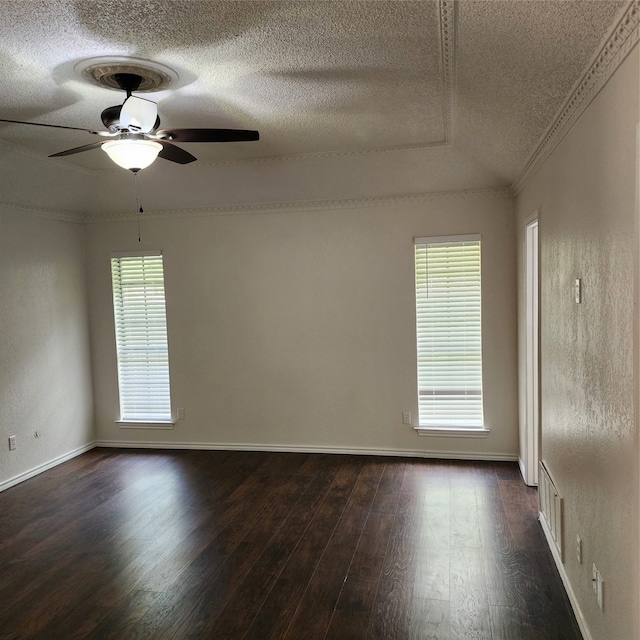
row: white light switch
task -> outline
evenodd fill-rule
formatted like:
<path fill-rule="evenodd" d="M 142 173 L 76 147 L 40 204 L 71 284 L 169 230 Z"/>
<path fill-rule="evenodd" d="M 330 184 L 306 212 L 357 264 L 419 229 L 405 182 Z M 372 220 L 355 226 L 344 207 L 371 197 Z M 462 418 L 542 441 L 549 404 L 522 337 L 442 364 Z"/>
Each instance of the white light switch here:
<path fill-rule="evenodd" d="M 581 304 L 582 300 L 582 283 L 580 278 L 576 278 L 578 279 L 575 279 L 574 288 L 574 295 L 575 303 L 577 304 Z"/>

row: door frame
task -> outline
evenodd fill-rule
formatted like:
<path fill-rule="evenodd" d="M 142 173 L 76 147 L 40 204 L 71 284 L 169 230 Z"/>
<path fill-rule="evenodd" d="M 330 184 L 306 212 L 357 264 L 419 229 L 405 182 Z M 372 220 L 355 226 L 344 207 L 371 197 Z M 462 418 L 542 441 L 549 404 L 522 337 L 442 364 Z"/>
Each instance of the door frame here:
<path fill-rule="evenodd" d="M 523 441 L 524 447 L 521 457 L 525 482 L 531 486 L 538 486 L 538 466 L 541 448 L 540 407 L 540 294 L 539 277 L 540 273 L 539 258 L 539 210 L 537 210 L 526 219 L 524 230 L 525 264 L 526 345 L 525 370 L 525 432 Z"/>

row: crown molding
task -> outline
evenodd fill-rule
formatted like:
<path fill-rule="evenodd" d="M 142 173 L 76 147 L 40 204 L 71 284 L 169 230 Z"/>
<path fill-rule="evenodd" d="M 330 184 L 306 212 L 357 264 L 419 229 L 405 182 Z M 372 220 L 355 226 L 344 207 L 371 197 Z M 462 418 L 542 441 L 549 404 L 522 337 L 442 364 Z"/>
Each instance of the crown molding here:
<path fill-rule="evenodd" d="M 0 211 L 10 210 L 15 213 L 32 215 L 36 217 L 41 218 L 73 223 L 82 223 L 84 220 L 84 214 L 71 211 L 51 209 L 40 208 L 13 202 L 4 201 L 0 201 Z"/>
<path fill-rule="evenodd" d="M 540 167 L 546 161 L 582 114 L 613 75 L 640 39 L 640 0 L 631 0 L 619 19 L 609 31 L 603 40 L 603 43 L 590 62 L 571 92 L 558 111 L 554 119 L 541 138 L 522 169 L 520 175 L 511 185 L 514 195 L 518 195 Z"/>
<path fill-rule="evenodd" d="M 514 196 L 509 187 L 435 192 L 392 196 L 333 200 L 294 201 L 273 203 L 213 206 L 204 208 L 162 209 L 143 213 L 143 218 L 182 218 L 242 215 L 254 215 L 291 212 L 303 213 L 307 212 L 330 211 L 403 206 L 438 201 L 481 198 L 494 199 L 509 199 Z M 129 220 L 138 218 L 137 213 L 127 212 L 107 212 L 85 214 L 82 220 L 86 223 Z"/>

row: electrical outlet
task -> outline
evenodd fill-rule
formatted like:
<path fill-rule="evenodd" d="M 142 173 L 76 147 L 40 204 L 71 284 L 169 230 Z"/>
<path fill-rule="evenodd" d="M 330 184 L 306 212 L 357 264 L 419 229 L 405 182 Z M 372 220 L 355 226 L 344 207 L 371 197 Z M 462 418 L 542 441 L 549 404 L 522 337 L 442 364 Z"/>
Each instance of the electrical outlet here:
<path fill-rule="evenodd" d="M 579 564 L 582 564 L 582 541 L 579 535 L 577 535 L 576 538 L 576 556 Z"/>
<path fill-rule="evenodd" d="M 411 413 L 412 412 L 402 412 L 402 424 L 406 425 L 410 425 L 412 424 Z"/>
<path fill-rule="evenodd" d="M 178 408 L 177 411 L 177 420 L 183 420 L 185 416 L 185 413 L 184 408 Z"/>
<path fill-rule="evenodd" d="M 15 435 L 8 437 L 9 446 L 9 450 L 15 450 L 16 448 L 16 437 Z"/>

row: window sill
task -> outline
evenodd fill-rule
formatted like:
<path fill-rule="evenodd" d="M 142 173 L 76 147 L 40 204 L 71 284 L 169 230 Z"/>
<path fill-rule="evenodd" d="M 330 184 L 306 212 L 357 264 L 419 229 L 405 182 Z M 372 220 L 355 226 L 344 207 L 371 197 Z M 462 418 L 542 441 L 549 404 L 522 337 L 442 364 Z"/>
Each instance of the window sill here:
<path fill-rule="evenodd" d="M 471 428 L 459 427 L 455 428 L 443 427 L 415 427 L 416 432 L 420 436 L 455 437 L 478 438 L 486 438 L 489 433 L 489 429 L 483 428 Z"/>
<path fill-rule="evenodd" d="M 158 422 L 152 421 L 137 421 L 126 420 L 122 421 L 115 421 L 115 424 L 121 429 L 141 429 L 164 430 L 172 430 L 174 427 L 174 422 L 170 421 L 162 421 Z"/>

